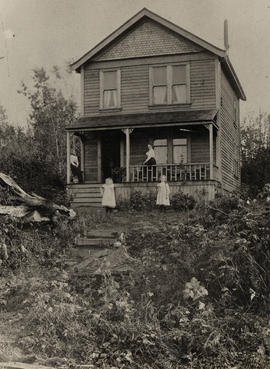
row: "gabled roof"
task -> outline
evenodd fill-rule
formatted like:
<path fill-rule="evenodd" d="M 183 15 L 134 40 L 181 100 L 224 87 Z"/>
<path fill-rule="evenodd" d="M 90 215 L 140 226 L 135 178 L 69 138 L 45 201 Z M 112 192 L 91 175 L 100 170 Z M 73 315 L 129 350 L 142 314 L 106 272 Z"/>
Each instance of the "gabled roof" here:
<path fill-rule="evenodd" d="M 154 21 L 158 23 L 179 35 L 196 44 L 219 57 L 222 61 L 222 65 L 225 66 L 226 73 L 229 73 L 229 77 L 236 91 L 239 98 L 246 101 L 246 98 L 243 89 L 231 64 L 225 50 L 217 47 L 186 30 L 160 16 L 154 13 L 146 8 L 144 8 L 136 14 L 108 36 L 102 41 L 76 61 L 71 64 L 72 69 L 79 71 L 81 66 L 87 62 L 88 62 L 102 50 L 113 42 L 121 35 L 143 18 L 147 18 Z"/>
<path fill-rule="evenodd" d="M 183 37 L 199 45 L 205 49 L 221 57 L 225 56 L 225 51 L 209 43 L 198 37 L 186 30 L 180 27 L 160 16 L 152 12 L 146 8 L 144 8 L 136 14 L 117 29 L 80 58 L 75 62 L 71 64 L 72 68 L 75 70 L 79 69 L 81 65 L 93 58 L 100 51 L 110 44 L 118 37 L 143 18 L 146 17 L 162 25 L 178 34 Z"/>

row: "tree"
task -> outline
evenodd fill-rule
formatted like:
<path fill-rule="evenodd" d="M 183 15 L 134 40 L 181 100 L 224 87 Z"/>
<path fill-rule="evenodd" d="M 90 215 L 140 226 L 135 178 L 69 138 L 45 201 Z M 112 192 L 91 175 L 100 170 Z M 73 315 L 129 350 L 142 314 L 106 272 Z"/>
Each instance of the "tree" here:
<path fill-rule="evenodd" d="M 45 169 L 48 175 L 48 180 L 57 179 L 63 183 L 66 169 L 66 154 L 65 127 L 71 124 L 76 118 L 76 105 L 71 98 L 68 99 L 64 97 L 62 91 L 51 86 L 50 82 L 50 78 L 44 69 L 42 68 L 33 70 L 33 85 L 31 88 L 22 83 L 22 88 L 19 92 L 26 96 L 30 103 L 31 109 L 29 120 L 30 126 L 33 136 L 33 145 L 35 152 L 36 159 Z M 56 78 L 61 78 L 59 71 L 55 66 L 57 73 Z"/>
<path fill-rule="evenodd" d="M 242 149 L 242 168 L 241 172 L 242 178 L 242 182 L 248 189 L 249 196 L 256 196 L 266 183 L 270 183 L 270 114 L 266 113 L 258 113 L 260 114 L 247 117 L 244 121 L 241 133 Z"/>

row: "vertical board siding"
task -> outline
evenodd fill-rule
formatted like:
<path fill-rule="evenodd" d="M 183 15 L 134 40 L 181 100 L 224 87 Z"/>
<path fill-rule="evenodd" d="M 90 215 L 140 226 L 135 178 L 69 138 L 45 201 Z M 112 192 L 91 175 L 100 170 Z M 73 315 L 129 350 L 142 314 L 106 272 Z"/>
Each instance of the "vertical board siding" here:
<path fill-rule="evenodd" d="M 150 64 L 141 64 L 143 65 L 122 66 L 118 68 L 121 70 L 121 110 L 118 114 L 134 113 L 139 112 L 144 113 L 150 111 L 149 107 L 150 102 L 149 93 L 149 70 Z M 216 94 L 215 71 L 215 59 L 204 59 L 200 60 L 193 60 L 189 61 L 190 67 L 190 91 L 191 105 L 174 105 L 172 110 L 184 110 L 211 109 L 216 107 Z M 85 105 L 84 112 L 85 115 L 98 114 L 104 114 L 104 111 L 99 110 L 100 93 L 99 76 L 99 69 L 92 69 L 86 66 L 84 74 L 85 75 L 84 88 L 84 101 Z M 155 108 L 152 106 L 151 111 L 161 111 L 160 107 Z M 110 62 L 107 62 L 108 68 L 110 67 Z M 164 107 L 170 108 L 170 104 Z M 164 61 L 167 65 L 171 64 Z"/>
<path fill-rule="evenodd" d="M 220 142 L 221 156 L 222 183 L 224 191 L 236 191 L 240 189 L 240 134 L 239 109 L 239 101 L 227 79 L 223 72 L 221 72 L 221 105 L 219 117 L 220 125 L 220 132 L 221 138 Z M 237 103 L 237 110 L 236 119 L 235 121 L 234 108 L 234 101 Z M 237 161 L 237 173 L 235 170 L 235 161 Z"/>

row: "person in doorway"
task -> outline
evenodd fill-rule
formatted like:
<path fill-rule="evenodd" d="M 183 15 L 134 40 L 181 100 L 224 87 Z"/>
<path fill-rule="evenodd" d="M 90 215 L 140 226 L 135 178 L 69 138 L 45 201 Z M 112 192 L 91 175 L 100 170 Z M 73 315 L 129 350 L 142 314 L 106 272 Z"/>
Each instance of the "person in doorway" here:
<path fill-rule="evenodd" d="M 77 182 L 82 183 L 83 181 L 82 177 L 82 173 L 79 167 L 79 161 L 77 156 L 75 152 L 76 151 L 72 151 L 72 152 L 70 156 L 70 162 L 71 170 L 73 178 L 73 182 Z"/>
<path fill-rule="evenodd" d="M 101 189 L 102 199 L 102 206 L 104 206 L 106 211 L 106 215 L 110 215 L 112 211 L 116 206 L 115 194 L 113 181 L 111 177 L 105 179 L 105 185 L 104 183 Z"/>
<path fill-rule="evenodd" d="M 160 183 L 157 184 L 157 190 L 158 188 L 156 204 L 159 206 L 160 210 L 165 212 L 168 206 L 169 207 L 170 205 L 170 200 L 169 196 L 170 194 L 170 190 L 169 186 L 167 182 L 167 178 L 164 174 L 163 176 L 162 174 Z"/>
<path fill-rule="evenodd" d="M 156 164 L 155 153 L 153 148 L 151 144 L 148 144 L 148 150 L 146 153 L 146 159 L 143 164 L 144 165 L 148 166 L 150 168 L 146 168 L 145 172 L 144 170 L 144 175 L 147 175 L 147 180 L 156 178 Z M 154 167 L 152 168 L 153 172 L 153 176 L 151 176 L 151 167 Z"/>

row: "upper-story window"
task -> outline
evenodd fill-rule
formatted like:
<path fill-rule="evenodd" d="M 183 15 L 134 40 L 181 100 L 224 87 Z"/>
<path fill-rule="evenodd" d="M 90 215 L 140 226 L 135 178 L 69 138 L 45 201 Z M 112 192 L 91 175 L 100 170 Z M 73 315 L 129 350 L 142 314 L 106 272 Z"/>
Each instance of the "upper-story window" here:
<path fill-rule="evenodd" d="M 176 64 L 174 65 L 168 65 L 156 66 L 150 67 L 150 104 L 153 105 L 184 104 L 191 102 L 190 101 L 190 85 L 189 68 L 189 64 Z"/>
<path fill-rule="evenodd" d="M 119 108 L 120 106 L 120 70 L 104 70 L 100 72 L 100 108 L 103 109 L 110 109 Z"/>

